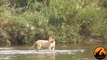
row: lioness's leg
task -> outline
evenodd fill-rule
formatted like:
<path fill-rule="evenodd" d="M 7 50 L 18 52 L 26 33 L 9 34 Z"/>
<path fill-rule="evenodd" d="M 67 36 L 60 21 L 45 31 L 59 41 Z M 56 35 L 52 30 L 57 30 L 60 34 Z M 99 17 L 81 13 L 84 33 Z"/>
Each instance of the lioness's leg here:
<path fill-rule="evenodd" d="M 52 46 L 48 47 L 49 51 L 51 51 L 51 47 Z"/>
<path fill-rule="evenodd" d="M 40 50 L 42 46 L 41 45 L 37 45 L 37 49 L 35 50 L 39 51 Z"/>
<path fill-rule="evenodd" d="M 55 47 L 52 47 L 53 52 L 55 49 Z"/>

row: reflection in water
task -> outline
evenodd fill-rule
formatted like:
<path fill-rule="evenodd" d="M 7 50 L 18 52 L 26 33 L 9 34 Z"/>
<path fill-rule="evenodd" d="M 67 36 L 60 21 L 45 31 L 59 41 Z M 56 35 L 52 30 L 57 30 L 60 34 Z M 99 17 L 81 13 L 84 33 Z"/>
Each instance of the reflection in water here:
<path fill-rule="evenodd" d="M 15 55 L 0 55 L 0 60 L 9 60 Z"/>
<path fill-rule="evenodd" d="M 0 55 L 0 60 L 55 60 L 55 54 L 30 54 L 22 55 L 24 54 L 18 55 L 20 54 L 16 55 Z"/>
<path fill-rule="evenodd" d="M 36 58 L 35 60 L 55 60 L 55 54 L 38 54 L 37 53 Z"/>

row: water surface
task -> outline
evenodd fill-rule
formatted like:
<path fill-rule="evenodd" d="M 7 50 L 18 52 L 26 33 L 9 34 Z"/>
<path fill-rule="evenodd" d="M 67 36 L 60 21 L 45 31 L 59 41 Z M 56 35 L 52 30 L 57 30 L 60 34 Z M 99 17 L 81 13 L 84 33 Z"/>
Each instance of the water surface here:
<path fill-rule="evenodd" d="M 56 46 L 56 50 L 53 52 L 46 49 L 47 50 L 41 50 L 38 52 L 32 49 L 30 51 L 29 48 L 31 46 L 24 45 L 26 46 L 20 46 L 6 47 L 0 47 L 0 60 L 96 60 L 94 56 L 93 57 L 93 52 L 96 47 L 101 46 L 107 49 L 107 43 L 102 43 L 104 44 L 100 43 L 96 43 L 98 44 L 71 44 L 63 45 L 65 44 L 58 45 Z M 107 58 L 103 59 L 106 60 L 107 60 Z"/>

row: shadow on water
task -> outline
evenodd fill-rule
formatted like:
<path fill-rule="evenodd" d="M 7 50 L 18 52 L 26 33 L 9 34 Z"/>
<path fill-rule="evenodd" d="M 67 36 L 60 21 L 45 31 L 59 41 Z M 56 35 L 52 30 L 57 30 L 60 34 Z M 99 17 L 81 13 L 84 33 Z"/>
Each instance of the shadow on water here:
<path fill-rule="evenodd" d="M 56 50 L 54 52 L 50 52 L 47 50 L 42 50 L 38 52 L 34 50 L 28 50 L 26 49 L 30 46 L 20 46 L 8 47 L 4 48 L 6 47 L 1 47 L 0 50 L 0 60 L 96 60 L 94 56 L 93 57 L 93 52 L 96 47 L 101 46 L 107 48 L 107 44 L 106 43 L 104 44 L 77 44 L 63 45 L 58 45 L 56 46 Z M 107 60 L 107 58 L 104 59 Z"/>

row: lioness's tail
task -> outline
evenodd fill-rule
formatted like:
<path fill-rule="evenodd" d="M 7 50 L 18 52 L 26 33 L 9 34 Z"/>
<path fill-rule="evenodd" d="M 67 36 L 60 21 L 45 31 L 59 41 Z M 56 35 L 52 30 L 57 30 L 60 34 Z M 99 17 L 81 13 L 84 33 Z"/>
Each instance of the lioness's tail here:
<path fill-rule="evenodd" d="M 32 47 L 28 48 L 30 49 L 34 48 L 36 46 L 36 42 L 35 42 Z"/>

